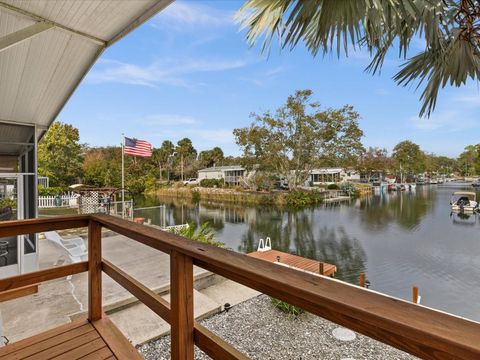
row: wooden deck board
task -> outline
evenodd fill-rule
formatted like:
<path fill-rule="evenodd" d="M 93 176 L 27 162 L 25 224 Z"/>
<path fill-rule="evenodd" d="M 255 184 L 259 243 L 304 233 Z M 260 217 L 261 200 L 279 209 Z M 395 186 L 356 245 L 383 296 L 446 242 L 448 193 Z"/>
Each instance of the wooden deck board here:
<path fill-rule="evenodd" d="M 120 360 L 127 359 L 143 359 L 136 350 L 106 317 L 92 324 L 86 320 L 82 320 L 67 324 L 34 336 L 6 346 L 0 349 L 0 360 L 12 359 L 13 360 L 48 360 L 52 359 L 59 360 L 69 360 L 74 359 L 93 360 L 116 359 Z"/>
<path fill-rule="evenodd" d="M 307 271 L 319 274 L 319 271 L 321 262 L 314 260 L 305 258 L 295 255 L 287 253 L 282 252 L 277 250 L 269 250 L 265 251 L 258 251 L 246 254 L 249 256 L 270 262 L 277 262 L 277 257 L 280 257 L 280 262 L 291 267 L 297 268 L 301 270 Z M 336 266 L 332 264 L 323 263 L 325 276 L 332 276 L 336 271 Z"/>

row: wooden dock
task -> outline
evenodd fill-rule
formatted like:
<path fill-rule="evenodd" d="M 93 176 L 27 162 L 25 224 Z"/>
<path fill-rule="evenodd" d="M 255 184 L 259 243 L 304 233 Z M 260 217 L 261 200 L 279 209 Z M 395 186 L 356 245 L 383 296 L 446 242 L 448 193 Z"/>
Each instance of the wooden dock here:
<path fill-rule="evenodd" d="M 275 250 L 267 250 L 265 251 L 257 251 L 246 254 L 249 256 L 274 263 L 279 263 L 288 267 L 294 268 L 298 270 L 321 275 L 328 276 L 332 276 L 336 271 L 336 266 L 332 264 L 321 262 L 314 260 L 291 254 Z"/>

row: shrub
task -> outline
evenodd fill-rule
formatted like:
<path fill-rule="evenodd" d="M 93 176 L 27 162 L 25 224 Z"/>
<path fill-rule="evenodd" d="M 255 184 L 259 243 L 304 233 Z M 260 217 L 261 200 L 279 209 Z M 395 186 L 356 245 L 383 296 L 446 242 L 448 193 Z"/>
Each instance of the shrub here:
<path fill-rule="evenodd" d="M 272 297 L 271 298 L 271 302 L 276 308 L 285 313 L 290 317 L 292 318 L 296 318 L 301 314 L 305 311 L 304 310 L 298 307 Z"/>
<path fill-rule="evenodd" d="M 0 208 L 8 207 L 12 207 L 10 208 L 14 209 L 16 208 L 16 200 L 10 199 L 1 199 L 0 202 Z"/>
<path fill-rule="evenodd" d="M 201 187 L 212 188 L 216 187 L 219 188 L 223 187 L 224 183 L 224 180 L 222 179 L 203 179 L 200 181 L 200 185 Z"/>
<path fill-rule="evenodd" d="M 201 199 L 201 195 L 199 191 L 195 190 L 193 191 L 192 192 L 192 202 L 195 203 L 199 203 Z"/>
<path fill-rule="evenodd" d="M 52 196 L 61 195 L 65 190 L 64 188 L 60 187 L 45 187 L 41 185 L 39 185 L 38 188 L 38 196 Z"/>
<path fill-rule="evenodd" d="M 329 184 L 327 187 L 327 189 L 332 190 L 339 190 L 339 186 L 336 184 Z"/>
<path fill-rule="evenodd" d="M 222 247 L 226 244 L 214 240 L 214 230 L 208 222 L 204 222 L 196 232 L 195 229 L 195 224 L 191 223 L 186 226 L 179 229 L 173 228 L 170 232 L 174 233 L 174 234 L 207 244 L 219 247 Z"/>
<path fill-rule="evenodd" d="M 342 183 L 341 188 L 341 190 L 345 191 L 351 196 L 358 196 L 358 191 L 355 185 L 351 183 Z"/>
<path fill-rule="evenodd" d="M 263 194 L 261 195 L 257 195 L 259 196 L 258 201 L 258 205 L 263 206 L 271 206 L 275 204 L 275 199 L 273 196 L 266 194 L 268 195 L 263 195 Z"/>
<path fill-rule="evenodd" d="M 319 194 L 315 192 L 294 191 L 285 196 L 285 205 L 292 207 L 300 207 L 311 206 L 321 202 L 321 198 Z"/>

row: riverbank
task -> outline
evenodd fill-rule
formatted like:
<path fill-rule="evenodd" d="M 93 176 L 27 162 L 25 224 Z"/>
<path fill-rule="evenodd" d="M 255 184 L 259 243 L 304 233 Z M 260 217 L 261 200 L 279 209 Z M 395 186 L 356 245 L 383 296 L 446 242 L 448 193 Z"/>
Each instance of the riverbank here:
<path fill-rule="evenodd" d="M 246 355 L 253 359 L 266 359 L 287 360 L 300 359 L 304 360 L 323 359 L 362 359 L 375 360 L 396 359 L 400 360 L 415 359 L 414 357 L 391 347 L 359 334 L 355 334 L 355 338 L 349 341 L 341 341 L 333 335 L 333 331 L 338 328 L 338 325 L 316 316 L 306 313 L 301 315 L 297 318 L 292 318 L 274 307 L 267 296 L 261 295 L 233 307 L 230 311 L 220 313 L 202 321 L 201 324 L 228 342 Z M 166 336 L 158 340 L 147 343 L 137 348 L 147 360 L 164 360 L 170 359 L 170 337 Z M 196 347 L 195 354 L 195 359 L 210 359 Z M 346 335 L 354 334 L 349 331 Z"/>
<path fill-rule="evenodd" d="M 292 196 L 298 196 L 301 192 L 305 205 L 313 205 L 322 202 L 322 191 L 296 192 L 279 191 L 269 192 L 265 192 L 243 191 L 235 189 L 215 188 L 191 187 L 171 187 L 169 188 L 162 188 L 156 191 L 157 196 L 187 199 L 196 202 L 200 201 L 218 203 L 232 203 L 255 206 L 256 205 L 272 205 L 281 207 L 289 205 L 293 200 Z"/>
<path fill-rule="evenodd" d="M 193 202 L 228 203 L 256 206 L 296 207 L 311 206 L 322 203 L 324 199 L 347 194 L 340 190 L 328 190 L 321 188 L 304 189 L 295 191 L 276 191 L 266 192 L 244 191 L 236 189 L 193 187 L 167 187 L 158 189 L 155 193 L 156 196 L 169 198 L 186 199 Z"/>

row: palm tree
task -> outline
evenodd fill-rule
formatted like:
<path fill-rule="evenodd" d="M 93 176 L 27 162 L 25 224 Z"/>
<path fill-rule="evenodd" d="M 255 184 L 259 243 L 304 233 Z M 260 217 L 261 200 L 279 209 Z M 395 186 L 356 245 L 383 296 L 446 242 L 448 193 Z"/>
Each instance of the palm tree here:
<path fill-rule="evenodd" d="M 294 49 L 300 42 L 304 43 L 313 56 L 335 52 L 338 56 L 363 48 L 368 50 L 372 59 L 366 70 L 372 73 L 380 71 L 387 53 L 394 45 L 398 47 L 398 56 L 406 60 L 401 69 L 394 77 L 397 83 L 405 86 L 416 82 L 418 87 L 424 83 L 424 88 L 420 98 L 422 106 L 419 114 L 429 116 L 435 107 L 439 89 L 448 84 L 458 87 L 466 83 L 469 78 L 478 80 L 480 76 L 480 0 L 247 0 L 235 17 L 247 30 L 247 41 L 253 45 L 263 38 L 263 51 L 268 50 L 275 35 L 279 35 L 280 47 Z M 412 40 L 424 40 L 425 49 L 412 57 L 406 57 Z"/>

